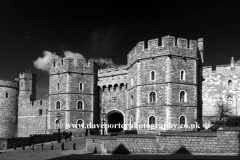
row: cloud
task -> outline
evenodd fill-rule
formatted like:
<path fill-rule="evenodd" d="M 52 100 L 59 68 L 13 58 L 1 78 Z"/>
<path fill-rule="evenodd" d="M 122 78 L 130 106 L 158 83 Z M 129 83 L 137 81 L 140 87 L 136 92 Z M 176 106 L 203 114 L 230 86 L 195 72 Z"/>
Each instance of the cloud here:
<path fill-rule="evenodd" d="M 100 68 L 113 67 L 117 65 L 113 62 L 113 60 L 112 59 L 102 58 L 94 58 L 93 60 L 97 63 Z"/>
<path fill-rule="evenodd" d="M 78 53 L 74 53 L 70 51 L 64 51 L 64 56 L 67 57 L 71 58 L 84 59 L 85 61 L 85 58 L 82 54 Z"/>
<path fill-rule="evenodd" d="M 61 56 L 57 55 L 56 54 L 49 51 L 43 51 L 43 57 L 38 57 L 37 60 L 33 61 L 35 68 L 38 69 L 45 71 L 47 71 L 47 73 L 50 69 L 50 65 L 49 63 L 54 60 L 61 58 L 62 58 Z M 70 51 L 65 51 L 63 52 L 64 54 L 64 58 L 71 58 L 84 59 L 85 61 L 85 57 L 81 54 L 79 53 L 75 53 Z"/>
<path fill-rule="evenodd" d="M 53 60 L 55 59 L 59 59 L 61 57 L 57 55 L 56 54 L 49 51 L 43 51 L 43 57 L 38 57 L 36 61 L 33 61 L 33 63 L 36 69 L 39 69 L 45 71 L 49 71 L 50 67 L 49 63 Z"/>
<path fill-rule="evenodd" d="M 33 61 L 35 68 L 40 70 L 49 72 L 50 68 L 50 62 L 57 59 L 62 58 L 62 57 L 53 53 L 49 51 L 43 51 L 43 55 L 42 57 L 38 57 L 37 60 Z M 112 67 L 116 66 L 112 59 L 104 58 L 90 58 L 93 60 L 97 63 L 100 68 Z M 63 58 L 73 58 L 86 60 L 86 59 L 83 55 L 79 53 L 75 53 L 70 51 L 64 51 L 64 56 Z"/>

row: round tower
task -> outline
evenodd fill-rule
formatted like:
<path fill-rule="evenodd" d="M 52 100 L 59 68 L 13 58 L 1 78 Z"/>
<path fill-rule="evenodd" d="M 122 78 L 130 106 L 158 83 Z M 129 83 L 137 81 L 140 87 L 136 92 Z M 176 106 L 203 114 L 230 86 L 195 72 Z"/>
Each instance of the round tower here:
<path fill-rule="evenodd" d="M 22 103 L 28 102 L 31 101 L 35 101 L 36 99 L 36 85 L 37 81 L 36 74 L 35 74 L 30 71 L 25 71 L 27 72 L 21 73 L 19 75 L 19 102 Z"/>
<path fill-rule="evenodd" d="M 18 92 L 18 88 L 17 81 L 6 81 L 0 80 L 0 118 L 1 116 L 0 125 L 0 138 L 9 138 L 14 137 L 16 136 L 17 120 L 17 112 Z"/>

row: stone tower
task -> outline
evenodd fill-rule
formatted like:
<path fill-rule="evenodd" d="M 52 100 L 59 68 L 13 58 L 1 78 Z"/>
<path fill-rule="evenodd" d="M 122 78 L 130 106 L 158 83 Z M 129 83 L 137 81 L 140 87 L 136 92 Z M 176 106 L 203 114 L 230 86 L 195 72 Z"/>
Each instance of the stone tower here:
<path fill-rule="evenodd" d="M 36 74 L 35 74 L 30 71 L 25 71 L 27 72 L 21 73 L 19 75 L 19 103 L 28 103 L 30 101 L 35 101 L 36 99 L 36 88 L 37 78 Z"/>
<path fill-rule="evenodd" d="M 0 125 L 0 138 L 9 138 L 14 137 L 16 136 L 17 122 L 17 112 L 18 92 L 18 88 L 17 81 L 6 81 L 0 80 L 0 118 L 1 116 Z"/>
<path fill-rule="evenodd" d="M 96 73 L 95 66 L 93 61 L 89 60 L 88 63 L 84 60 L 80 59 L 68 58 L 54 60 L 50 63 L 51 67 L 49 77 L 49 108 L 50 120 L 48 123 L 49 129 L 55 129 L 57 128 L 56 124 L 57 116 L 60 116 L 60 121 L 62 124 L 84 124 L 95 123 L 98 119 L 98 112 L 96 98 Z M 64 125 L 63 128 L 66 126 Z"/>
<path fill-rule="evenodd" d="M 128 97 L 127 108 L 128 106 L 127 119 L 129 124 L 154 124 L 155 126 L 163 124 L 169 124 L 169 123 L 178 125 L 183 124 L 191 124 L 197 122 L 197 92 L 198 88 L 197 81 L 198 68 L 197 63 L 198 59 L 197 52 L 197 41 L 193 40 L 189 40 L 189 47 L 187 39 L 177 38 L 177 45 L 175 45 L 175 37 L 167 36 L 162 38 L 162 46 L 158 46 L 158 39 L 150 40 L 148 42 L 148 46 L 144 46 L 144 42 L 139 42 L 128 55 Z"/>

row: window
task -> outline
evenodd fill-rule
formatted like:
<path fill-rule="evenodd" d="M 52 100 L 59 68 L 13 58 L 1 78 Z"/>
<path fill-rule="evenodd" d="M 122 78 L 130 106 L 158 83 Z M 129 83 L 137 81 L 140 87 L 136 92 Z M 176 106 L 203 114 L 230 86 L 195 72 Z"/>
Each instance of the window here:
<path fill-rule="evenodd" d="M 187 102 L 187 96 L 185 91 L 180 91 L 179 98 L 179 102 Z"/>
<path fill-rule="evenodd" d="M 181 116 L 179 120 L 180 121 L 180 125 L 185 125 L 186 124 L 186 120 L 185 116 Z"/>
<path fill-rule="evenodd" d="M 155 126 L 156 122 L 156 120 L 155 116 L 150 116 L 149 119 L 149 125 L 151 126 Z"/>
<path fill-rule="evenodd" d="M 182 70 L 180 72 L 180 80 L 185 80 L 185 72 L 186 71 Z"/>
<path fill-rule="evenodd" d="M 84 87 L 82 82 L 80 82 L 79 85 L 79 90 L 83 90 L 83 86 Z"/>
<path fill-rule="evenodd" d="M 44 110 L 40 109 L 39 110 L 39 116 L 42 116 L 42 111 Z"/>
<path fill-rule="evenodd" d="M 230 79 L 228 82 L 228 89 L 232 89 L 232 81 Z"/>
<path fill-rule="evenodd" d="M 7 99 L 8 97 L 8 93 L 7 91 L 5 96 L 6 96 Z"/>
<path fill-rule="evenodd" d="M 40 105 L 42 105 L 42 100 L 40 100 Z"/>
<path fill-rule="evenodd" d="M 60 101 L 57 101 L 56 104 L 56 109 L 60 109 L 61 108 Z"/>
<path fill-rule="evenodd" d="M 133 95 L 131 95 L 131 102 L 130 103 L 132 107 L 133 105 Z"/>
<path fill-rule="evenodd" d="M 60 84 L 58 82 L 57 87 L 58 92 L 60 89 Z"/>
<path fill-rule="evenodd" d="M 156 101 L 156 93 L 155 92 L 151 92 L 149 95 L 149 102 L 151 103 L 155 103 Z"/>
<path fill-rule="evenodd" d="M 84 125 L 83 127 L 84 123 L 82 119 L 78 119 L 80 120 L 77 120 L 77 128 L 84 128 Z"/>
<path fill-rule="evenodd" d="M 83 101 L 78 101 L 77 104 L 77 109 L 83 109 Z"/>
<path fill-rule="evenodd" d="M 230 94 L 227 98 L 227 104 L 228 106 L 232 106 L 233 102 L 233 99 L 231 95 Z"/>
<path fill-rule="evenodd" d="M 133 76 L 131 79 L 131 86 L 133 86 Z"/>
<path fill-rule="evenodd" d="M 64 63 L 63 58 L 61 61 L 62 61 L 62 66 Z"/>
<path fill-rule="evenodd" d="M 55 61 L 53 61 L 53 67 L 55 67 Z"/>
<path fill-rule="evenodd" d="M 150 74 L 150 80 L 153 81 L 155 80 L 155 71 L 151 71 Z"/>
<path fill-rule="evenodd" d="M 130 120 L 130 131 L 133 127 L 133 117 L 131 115 Z"/>
<path fill-rule="evenodd" d="M 21 81 L 20 86 L 23 87 L 23 82 L 22 83 Z"/>

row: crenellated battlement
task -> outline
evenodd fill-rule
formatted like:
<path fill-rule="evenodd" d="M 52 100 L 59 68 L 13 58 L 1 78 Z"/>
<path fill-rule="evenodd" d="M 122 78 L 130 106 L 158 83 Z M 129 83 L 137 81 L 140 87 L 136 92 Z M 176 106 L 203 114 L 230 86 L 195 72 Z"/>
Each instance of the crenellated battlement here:
<path fill-rule="evenodd" d="M 85 59 L 69 58 L 62 58 L 50 62 L 50 74 L 54 74 L 62 72 L 92 72 L 94 65 L 94 60 L 91 59 L 87 61 Z"/>
<path fill-rule="evenodd" d="M 126 67 L 128 66 L 124 65 L 120 65 L 113 68 L 109 68 L 101 69 L 98 70 L 98 74 L 104 74 L 112 72 L 121 71 L 126 70 Z"/>
<path fill-rule="evenodd" d="M 27 70 L 27 71 L 19 74 L 19 79 L 31 79 L 35 81 L 37 81 L 37 75 L 33 73 L 29 70 Z"/>
<path fill-rule="evenodd" d="M 14 81 L 0 80 L 0 86 L 5 87 L 3 86 L 8 87 L 18 88 L 18 82 L 13 80 Z"/>
<path fill-rule="evenodd" d="M 165 36 L 167 37 L 162 37 L 160 46 L 159 41 L 158 39 L 148 40 L 147 46 L 146 47 L 144 41 L 137 43 L 137 45 L 129 52 L 128 57 L 128 64 L 138 59 L 146 58 L 154 56 L 165 55 L 169 54 L 174 55 L 178 55 L 188 57 L 192 57 L 196 58 L 197 54 L 197 45 L 198 45 L 196 40 L 189 40 L 182 38 L 177 38 L 177 42 L 176 43 L 175 37 L 169 36 Z M 167 49 L 170 52 L 166 52 Z M 154 54 L 152 53 L 153 51 L 154 53 Z"/>

